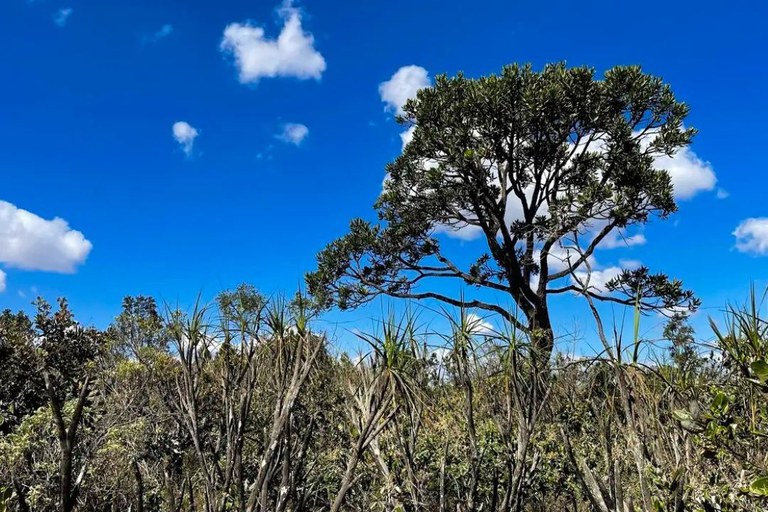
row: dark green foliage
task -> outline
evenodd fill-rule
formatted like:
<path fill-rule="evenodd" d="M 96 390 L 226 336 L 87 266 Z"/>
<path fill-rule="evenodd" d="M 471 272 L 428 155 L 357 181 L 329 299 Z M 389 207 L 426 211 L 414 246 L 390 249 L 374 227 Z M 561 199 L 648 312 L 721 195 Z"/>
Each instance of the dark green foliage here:
<path fill-rule="evenodd" d="M 35 320 L 35 339 L 31 340 L 40 359 L 40 369 L 49 373 L 56 396 L 62 402 L 77 396 L 80 390 L 80 385 L 91 369 L 91 365 L 103 351 L 105 347 L 103 333 L 93 328 L 81 326 L 76 320 L 65 299 L 59 300 L 59 309 L 54 312 L 51 305 L 38 298 Z"/>
<path fill-rule="evenodd" d="M 0 434 L 6 434 L 17 426 L 20 421 L 45 403 L 42 378 L 39 371 L 40 365 L 31 341 L 35 337 L 31 320 L 22 311 L 15 314 L 6 309 L 0 315 L 0 376 Z"/>

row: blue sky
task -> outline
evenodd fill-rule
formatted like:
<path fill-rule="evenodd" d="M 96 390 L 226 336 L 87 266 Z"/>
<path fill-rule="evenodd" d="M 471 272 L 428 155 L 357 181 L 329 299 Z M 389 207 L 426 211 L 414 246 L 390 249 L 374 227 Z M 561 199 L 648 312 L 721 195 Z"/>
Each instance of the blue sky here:
<path fill-rule="evenodd" d="M 250 1 L 3 0 L 0 4 L 0 170 L 0 307 L 25 308 L 33 295 L 68 297 L 82 320 L 104 326 L 115 315 L 124 294 L 147 294 L 169 302 L 187 302 L 247 280 L 268 293 L 293 291 L 314 264 L 316 251 L 343 233 L 352 217 L 374 218 L 371 206 L 381 188 L 384 165 L 401 151 L 400 129 L 392 119 L 399 98 L 423 78 L 418 72 L 395 74 L 406 65 L 430 78 L 442 73 L 476 76 L 496 72 L 511 62 L 587 64 L 601 72 L 616 64 L 641 64 L 646 71 L 662 76 L 692 109 L 687 123 L 700 131 L 680 172 L 687 191 L 677 214 L 667 222 L 654 222 L 641 232 L 647 243 L 598 255 L 603 270 L 630 259 L 681 278 L 705 301 L 699 323 L 729 300 L 741 300 L 751 281 L 764 286 L 768 277 L 768 213 L 764 123 L 768 116 L 765 89 L 768 78 L 764 25 L 768 10 L 763 2 L 548 2 L 392 0 L 384 2 L 303 1 L 292 5 Z M 328 314 L 326 321 L 343 329 L 368 321 L 370 310 Z M 563 328 L 579 318 L 579 310 L 566 303 L 559 316 Z"/>

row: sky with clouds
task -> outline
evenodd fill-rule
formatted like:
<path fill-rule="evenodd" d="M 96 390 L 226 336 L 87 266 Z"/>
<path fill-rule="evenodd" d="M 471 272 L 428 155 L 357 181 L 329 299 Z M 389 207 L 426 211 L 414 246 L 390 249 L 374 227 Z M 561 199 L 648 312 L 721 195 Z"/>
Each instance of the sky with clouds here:
<path fill-rule="evenodd" d="M 740 299 L 753 280 L 759 287 L 768 284 L 768 188 L 762 124 L 768 113 L 764 97 L 768 71 L 763 26 L 768 10 L 762 2 L 713 3 L 705 9 L 700 2 L 645 3 L 643 10 L 616 2 L 519 2 L 482 0 L 471 5 L 458 1 L 294 2 L 130 0 L 2 0 L 0 8 L 0 174 L 0 307 L 23 308 L 37 293 L 49 298 L 67 296 L 84 321 L 104 325 L 115 315 L 124 294 L 151 294 L 168 303 L 186 302 L 247 280 L 268 293 L 291 292 L 313 266 L 317 250 L 344 233 L 352 217 L 375 218 L 371 206 L 381 189 L 385 164 L 396 156 L 412 135 L 393 121 L 405 101 L 441 73 L 483 76 L 513 62 L 531 62 L 536 67 L 555 61 L 594 66 L 599 73 L 616 64 L 641 64 L 646 71 L 662 76 L 692 109 L 687 123 L 700 131 L 691 147 L 656 163 L 670 172 L 681 211 L 666 222 L 655 221 L 642 230 L 609 239 L 593 262 L 595 283 L 605 282 L 620 269 L 643 264 L 680 278 L 704 300 L 702 321 L 729 300 Z M 470 251 L 477 232 L 437 227 L 445 242 Z M 336 327 L 364 322 L 369 312 L 330 313 L 325 321 Z M 578 308 L 565 303 L 560 317 L 563 327 L 580 318 Z"/>

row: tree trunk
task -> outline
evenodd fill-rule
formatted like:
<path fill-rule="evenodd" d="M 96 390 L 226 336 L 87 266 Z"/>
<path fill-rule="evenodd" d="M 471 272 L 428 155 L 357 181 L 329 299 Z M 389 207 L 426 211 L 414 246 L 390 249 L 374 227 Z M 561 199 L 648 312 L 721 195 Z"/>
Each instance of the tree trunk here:
<path fill-rule="evenodd" d="M 62 512 L 71 512 L 74 508 L 74 501 L 72 498 L 72 451 L 71 444 L 66 437 L 60 440 L 62 447 L 62 453 L 60 461 L 60 505 Z"/>
<path fill-rule="evenodd" d="M 23 488 L 18 481 L 14 480 L 13 482 L 17 497 L 18 507 L 20 512 L 30 512 L 30 508 L 27 502 L 26 497 L 26 493 Z"/>
<path fill-rule="evenodd" d="M 144 512 L 143 496 L 144 490 L 143 480 L 139 464 L 135 461 L 133 461 L 133 466 L 134 476 L 136 484 L 136 507 L 137 512 Z"/>
<path fill-rule="evenodd" d="M 60 480 L 59 501 L 61 512 L 71 512 L 75 509 L 77 491 L 72 480 L 73 450 L 86 399 L 89 392 L 90 378 L 86 377 L 82 385 L 74 411 L 69 425 L 65 425 L 62 409 L 62 403 L 53 387 L 53 384 L 47 371 L 43 371 L 43 376 L 51 410 L 56 427 L 61 451 L 60 465 Z"/>

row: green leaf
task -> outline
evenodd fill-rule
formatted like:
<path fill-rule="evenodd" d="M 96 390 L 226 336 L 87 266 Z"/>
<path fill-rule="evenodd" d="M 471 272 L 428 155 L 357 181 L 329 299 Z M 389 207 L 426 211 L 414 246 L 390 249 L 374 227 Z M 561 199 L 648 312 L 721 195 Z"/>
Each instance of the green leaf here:
<path fill-rule="evenodd" d="M 768 477 L 759 477 L 753 481 L 750 485 L 750 492 L 756 495 L 760 496 L 764 496 L 768 497 Z"/>
<path fill-rule="evenodd" d="M 727 398 L 723 392 L 719 392 L 714 399 L 712 405 L 712 409 L 717 411 L 722 410 L 727 403 Z"/>
<path fill-rule="evenodd" d="M 757 360 L 751 363 L 751 369 L 752 373 L 756 376 L 759 381 L 764 384 L 768 382 L 768 363 L 764 360 Z"/>
<path fill-rule="evenodd" d="M 14 493 L 13 489 L 6 487 L 0 487 L 0 512 L 5 512 L 7 509 L 8 503 L 13 495 Z"/>

